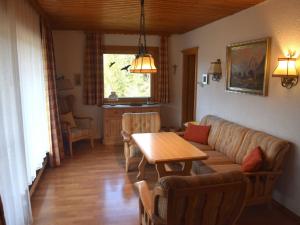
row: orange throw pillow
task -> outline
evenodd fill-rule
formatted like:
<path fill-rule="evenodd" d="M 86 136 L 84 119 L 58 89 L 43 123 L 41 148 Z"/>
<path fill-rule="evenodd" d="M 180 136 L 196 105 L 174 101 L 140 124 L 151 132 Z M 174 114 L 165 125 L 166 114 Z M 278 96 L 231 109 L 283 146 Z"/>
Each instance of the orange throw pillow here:
<path fill-rule="evenodd" d="M 244 159 L 242 165 L 242 171 L 245 172 L 254 172 L 260 170 L 261 167 L 263 163 L 263 153 L 260 147 L 258 146 L 249 153 Z"/>
<path fill-rule="evenodd" d="M 184 134 L 184 139 L 187 139 L 185 140 L 196 142 L 207 145 L 208 143 L 208 138 L 211 126 L 193 125 L 195 124 L 189 123 L 187 128 Z"/>

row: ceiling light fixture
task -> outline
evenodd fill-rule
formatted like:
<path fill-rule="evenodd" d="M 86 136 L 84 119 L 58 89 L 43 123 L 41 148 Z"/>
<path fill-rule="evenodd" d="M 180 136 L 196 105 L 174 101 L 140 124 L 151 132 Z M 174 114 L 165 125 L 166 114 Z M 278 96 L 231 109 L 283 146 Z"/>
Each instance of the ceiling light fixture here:
<path fill-rule="evenodd" d="M 154 59 L 151 54 L 148 53 L 147 48 L 146 42 L 145 23 L 144 2 L 144 0 L 141 0 L 141 5 L 140 24 L 140 28 L 138 46 L 139 49 L 137 54 L 136 57 L 131 64 L 130 72 L 133 73 L 148 73 L 152 74 L 153 73 L 157 73 L 157 69 L 155 65 Z"/>

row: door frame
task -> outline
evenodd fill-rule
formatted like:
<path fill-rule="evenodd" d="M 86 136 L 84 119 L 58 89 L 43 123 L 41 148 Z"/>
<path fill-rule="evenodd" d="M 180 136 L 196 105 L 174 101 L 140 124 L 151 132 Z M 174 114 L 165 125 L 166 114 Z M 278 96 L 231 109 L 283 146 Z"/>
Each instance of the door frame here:
<path fill-rule="evenodd" d="M 194 48 L 190 48 L 182 50 L 182 62 L 183 66 L 182 73 L 182 92 L 181 111 L 181 125 L 183 125 L 183 118 L 185 113 L 186 115 L 186 109 L 183 107 L 186 103 L 186 99 L 184 95 L 185 91 L 185 84 L 186 82 L 184 74 L 185 74 L 186 68 L 186 60 L 187 56 L 194 55 L 195 57 L 195 75 L 194 94 L 194 106 L 193 115 L 193 119 L 194 121 L 196 116 L 197 100 L 197 91 L 198 65 L 198 47 L 192 47 Z"/>

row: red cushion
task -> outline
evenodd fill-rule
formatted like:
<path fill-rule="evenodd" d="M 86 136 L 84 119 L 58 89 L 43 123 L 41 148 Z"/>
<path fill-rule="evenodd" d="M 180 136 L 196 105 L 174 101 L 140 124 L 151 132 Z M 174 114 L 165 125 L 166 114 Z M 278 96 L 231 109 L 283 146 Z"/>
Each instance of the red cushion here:
<path fill-rule="evenodd" d="M 189 141 L 197 142 L 203 144 L 207 145 L 208 143 L 208 138 L 211 126 L 193 125 L 195 124 L 189 123 L 187 128 L 184 134 L 184 138 Z"/>
<path fill-rule="evenodd" d="M 258 146 L 249 153 L 244 159 L 242 165 L 242 171 L 245 172 L 253 172 L 258 171 L 261 167 L 263 163 L 263 153 L 260 147 Z"/>

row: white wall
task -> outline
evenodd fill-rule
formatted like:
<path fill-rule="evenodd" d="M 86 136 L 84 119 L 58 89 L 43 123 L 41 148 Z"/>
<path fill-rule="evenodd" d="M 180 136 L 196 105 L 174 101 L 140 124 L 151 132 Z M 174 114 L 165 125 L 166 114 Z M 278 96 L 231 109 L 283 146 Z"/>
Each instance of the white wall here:
<path fill-rule="evenodd" d="M 226 18 L 215 22 L 182 35 L 175 35 L 171 37 L 170 44 L 171 66 L 175 64 L 178 65 L 177 73 L 171 76 L 172 88 L 171 92 L 172 100 L 171 104 L 169 104 L 170 116 L 169 124 L 180 125 L 181 105 L 182 56 L 181 51 L 182 49 L 199 46 L 199 52 L 198 67 L 199 75 L 207 72 L 210 62 L 220 58 L 222 62 L 223 77 L 220 82 L 211 81 L 209 85 L 204 87 L 198 85 L 197 100 L 197 118 L 198 120 L 207 114 L 213 114 L 255 129 L 261 130 L 288 140 L 294 143 L 295 147 L 289 157 L 288 165 L 286 167 L 283 175 L 277 185 L 274 197 L 284 205 L 299 215 L 300 215 L 300 173 L 300 84 L 289 90 L 281 87 L 280 79 L 270 77 L 269 86 L 269 97 L 263 97 L 244 94 L 229 93 L 225 91 L 226 57 L 226 45 L 231 43 L 256 39 L 269 36 L 272 37 L 272 43 L 270 65 L 270 72 L 273 71 L 277 63 L 277 58 L 283 56 L 289 48 L 296 50 L 300 53 L 300 0 L 270 0 Z"/>
<path fill-rule="evenodd" d="M 54 31 L 53 35 L 56 66 L 57 74 L 65 76 L 65 78 L 69 78 L 74 84 L 73 78 L 74 74 L 81 74 L 81 86 L 74 86 L 74 90 L 66 91 L 62 94 L 74 94 L 76 98 L 75 107 L 75 112 L 77 115 L 90 116 L 94 118 L 95 126 L 95 137 L 99 139 L 102 135 L 102 111 L 100 107 L 94 106 L 90 106 L 84 105 L 82 99 L 83 69 L 85 41 L 85 36 L 83 31 Z M 105 34 L 103 38 L 104 45 L 136 46 L 138 41 L 138 35 L 125 35 L 109 34 Z M 159 36 L 147 36 L 147 46 L 160 46 L 160 40 Z"/>

